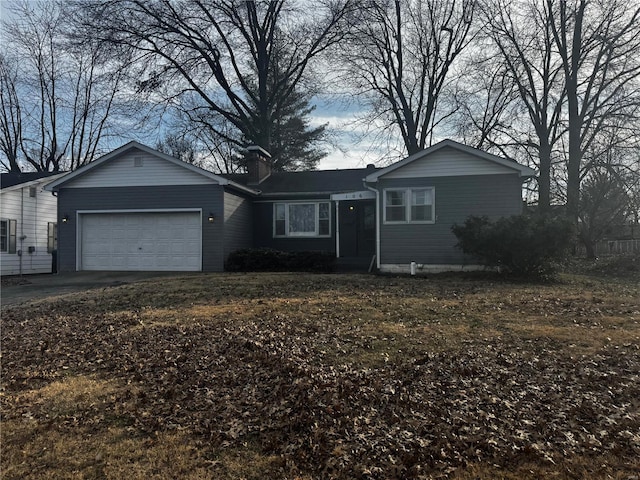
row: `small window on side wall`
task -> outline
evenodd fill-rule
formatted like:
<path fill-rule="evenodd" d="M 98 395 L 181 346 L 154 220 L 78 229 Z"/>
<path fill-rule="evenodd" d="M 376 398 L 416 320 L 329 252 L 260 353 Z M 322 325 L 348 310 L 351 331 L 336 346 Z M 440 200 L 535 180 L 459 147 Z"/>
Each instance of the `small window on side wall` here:
<path fill-rule="evenodd" d="M 0 251 L 11 254 L 16 253 L 16 234 L 17 224 L 16 220 L 10 219 L 2 219 L 0 222 Z"/>

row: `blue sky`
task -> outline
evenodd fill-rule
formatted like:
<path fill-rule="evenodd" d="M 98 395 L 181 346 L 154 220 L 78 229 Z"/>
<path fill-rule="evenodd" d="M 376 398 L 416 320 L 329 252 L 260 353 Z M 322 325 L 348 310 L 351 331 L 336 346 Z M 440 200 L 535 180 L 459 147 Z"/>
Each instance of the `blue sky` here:
<path fill-rule="evenodd" d="M 397 160 L 397 156 L 391 158 L 379 147 L 374 146 L 373 137 L 365 135 L 365 128 L 362 123 L 356 124 L 357 115 L 363 111 L 363 107 L 356 102 L 351 97 L 348 104 L 335 101 L 335 97 L 321 96 L 316 98 L 316 108 L 311 115 L 311 121 L 313 125 L 328 124 L 329 135 L 334 146 L 329 144 L 325 146 L 326 156 L 319 164 L 319 169 L 337 169 L 365 167 L 370 162 L 378 165 L 387 164 L 392 160 Z M 8 6 L 11 0 L 0 0 L 0 20 L 5 19 L 9 13 Z M 140 142 L 145 143 L 152 147 L 156 145 L 157 139 L 135 138 Z M 7 48 L 0 35 L 0 48 Z M 126 143 L 130 138 L 123 138 L 121 143 Z"/>
<path fill-rule="evenodd" d="M 368 163 L 376 163 L 376 157 L 380 155 L 372 148 L 371 142 L 363 138 L 364 132 L 362 126 L 355 124 L 360 109 L 357 105 L 349 106 L 341 106 L 333 102 L 325 101 L 319 97 L 316 104 L 316 108 L 312 114 L 312 123 L 315 125 L 328 124 L 328 134 L 333 142 L 337 143 L 337 149 L 328 144 L 327 148 L 328 156 L 322 160 L 318 168 L 322 169 L 353 168 L 364 167 Z"/>
<path fill-rule="evenodd" d="M 403 142 L 397 133 L 390 134 L 389 129 L 366 118 L 366 108 L 353 94 L 343 95 L 331 93 L 314 97 L 315 110 L 311 114 L 312 125 L 328 124 L 327 128 L 331 137 L 339 148 L 326 147 L 327 157 L 320 162 L 319 169 L 355 168 L 365 167 L 369 162 L 379 166 L 386 166 L 404 157 Z M 348 101 L 340 101 L 341 97 L 347 97 Z"/>

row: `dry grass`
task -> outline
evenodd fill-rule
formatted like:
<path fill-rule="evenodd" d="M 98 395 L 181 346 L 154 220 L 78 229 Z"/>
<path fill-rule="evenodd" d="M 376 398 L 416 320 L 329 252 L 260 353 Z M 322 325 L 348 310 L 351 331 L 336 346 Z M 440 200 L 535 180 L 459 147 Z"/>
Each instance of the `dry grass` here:
<path fill-rule="evenodd" d="M 423 279 L 345 275 L 259 274 L 206 274 L 103 289 L 8 309 L 3 312 L 2 478 L 125 478 L 248 479 L 271 478 L 350 478 L 356 470 L 362 478 L 430 478 L 441 475 L 460 480 L 483 478 L 602 478 L 627 479 L 640 474 L 638 431 L 629 431 L 629 443 L 610 448 L 554 450 L 552 442 L 541 452 L 523 442 L 502 454 L 474 453 L 468 458 L 441 458 L 429 465 L 396 453 L 388 455 L 413 466 L 404 470 L 380 464 L 358 466 L 370 453 L 352 443 L 348 432 L 322 432 L 320 426 L 362 421 L 348 412 L 349 401 L 368 409 L 369 403 L 358 392 L 380 393 L 407 371 L 423 372 L 421 361 L 433 366 L 427 372 L 438 371 L 440 361 L 449 362 L 451 381 L 471 385 L 483 361 L 473 364 L 475 353 L 495 362 L 512 353 L 510 372 L 521 362 L 548 362 L 569 378 L 573 367 L 593 357 L 615 372 L 615 359 L 625 354 L 634 370 L 625 372 L 631 393 L 639 391 L 640 297 L 636 278 L 612 282 L 573 275 L 553 284 L 508 283 L 492 277 L 431 276 Z M 322 397 L 323 413 L 302 424 L 296 408 L 312 409 L 299 400 L 312 390 Z M 639 400 L 605 407 L 624 409 L 629 427 L 640 428 Z M 500 419 L 479 426 L 470 421 L 465 428 L 478 429 L 473 441 L 481 449 Z M 389 436 L 416 438 L 417 433 L 406 426 L 396 430 L 398 420 L 371 420 L 385 423 Z M 492 416 L 482 397 L 467 411 Z M 587 371 L 597 382 L 609 375 L 595 367 Z M 583 411 L 578 409 L 575 418 L 564 419 L 579 430 Z M 372 399 L 376 414 L 391 407 Z M 422 426 L 420 433 L 437 439 L 439 433 Z M 596 398 L 596 393 L 581 391 L 583 410 L 585 398 Z M 407 394 L 428 384 L 407 385 Z M 292 425 L 276 424 L 280 416 Z M 350 384 L 360 379 L 359 390 Z"/>
<path fill-rule="evenodd" d="M 23 412 L 21 416 L 4 419 L 2 427 L 3 461 L 2 478 L 48 478 L 52 479 L 119 478 L 143 479 L 148 478 L 211 478 L 207 472 L 207 464 L 199 455 L 189 435 L 181 432 L 159 432 L 152 436 L 140 436 L 123 414 L 128 408 L 126 396 L 132 396 L 132 391 L 117 383 L 83 376 L 69 376 L 38 388 L 22 391 L 13 398 L 13 404 Z"/>

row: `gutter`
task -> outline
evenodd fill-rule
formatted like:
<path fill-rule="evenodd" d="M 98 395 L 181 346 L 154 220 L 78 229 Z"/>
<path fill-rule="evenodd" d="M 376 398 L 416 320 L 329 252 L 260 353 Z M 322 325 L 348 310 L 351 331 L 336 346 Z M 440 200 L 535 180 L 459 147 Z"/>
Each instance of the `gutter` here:
<path fill-rule="evenodd" d="M 220 186 L 233 188 L 240 191 L 256 196 L 260 195 L 261 192 L 248 186 L 243 185 L 221 177 L 224 179 L 224 182 L 220 182 L 218 183 Z"/>

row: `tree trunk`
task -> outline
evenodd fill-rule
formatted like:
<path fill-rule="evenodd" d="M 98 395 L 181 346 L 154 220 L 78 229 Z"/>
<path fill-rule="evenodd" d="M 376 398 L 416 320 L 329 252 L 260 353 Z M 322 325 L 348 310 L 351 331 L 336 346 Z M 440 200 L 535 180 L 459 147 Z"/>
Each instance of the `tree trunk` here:
<path fill-rule="evenodd" d="M 544 142 L 544 137 L 540 135 L 541 144 L 539 150 L 539 166 L 538 189 L 538 208 L 541 213 L 548 213 L 550 209 L 550 181 L 551 159 L 551 146 L 546 142 Z"/>
<path fill-rule="evenodd" d="M 581 0 L 575 11 L 573 33 L 571 37 L 571 46 L 565 45 L 567 49 L 564 55 L 568 117 L 569 152 L 567 170 L 567 195 L 566 216 L 577 224 L 579 212 L 580 186 L 580 170 L 583 154 L 581 136 L 583 125 L 583 119 L 580 114 L 579 104 L 580 100 L 578 92 L 578 73 L 580 66 L 582 43 L 582 24 L 586 2 Z"/>
<path fill-rule="evenodd" d="M 586 253 L 586 257 L 589 259 L 595 259 L 596 257 L 596 246 L 595 244 L 588 235 L 580 235 L 580 239 L 583 244 L 585 247 Z"/>

